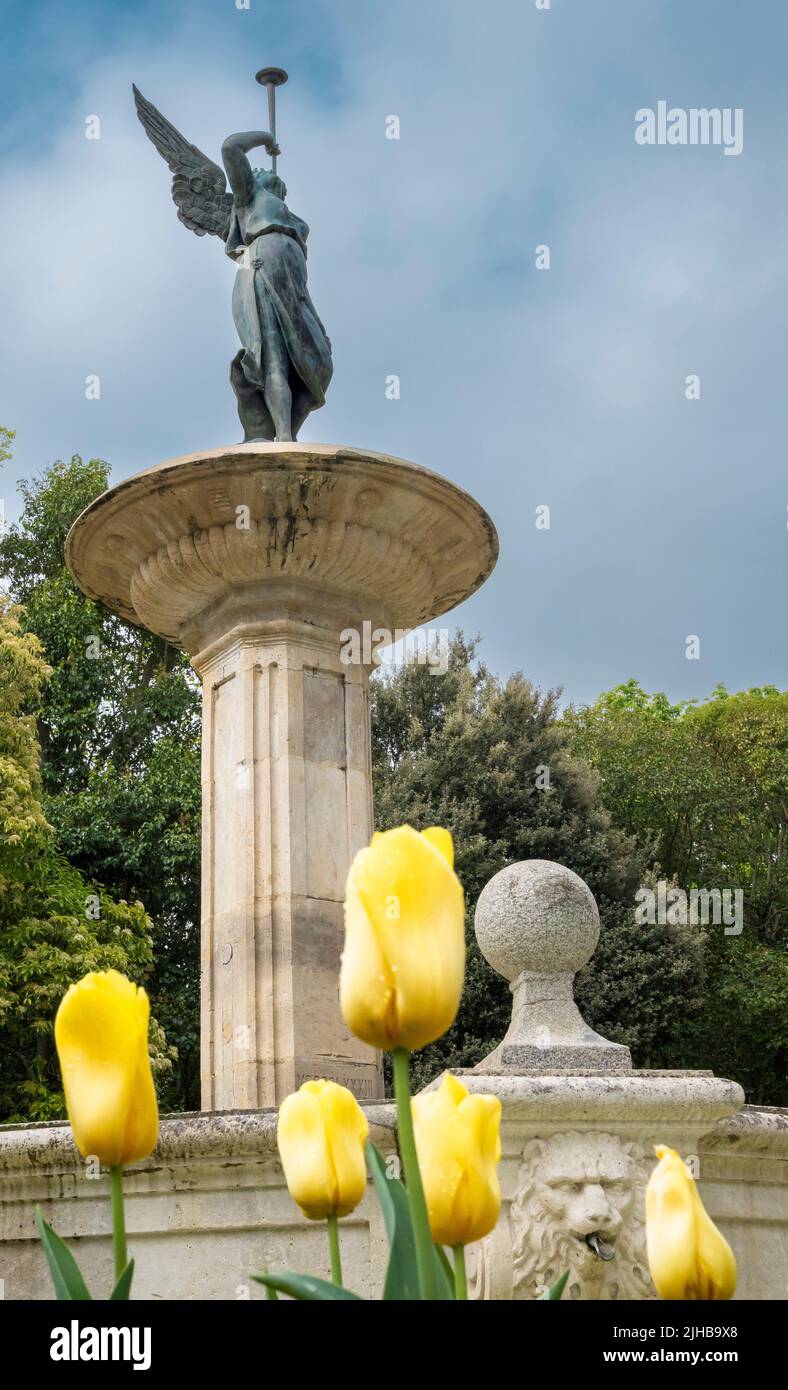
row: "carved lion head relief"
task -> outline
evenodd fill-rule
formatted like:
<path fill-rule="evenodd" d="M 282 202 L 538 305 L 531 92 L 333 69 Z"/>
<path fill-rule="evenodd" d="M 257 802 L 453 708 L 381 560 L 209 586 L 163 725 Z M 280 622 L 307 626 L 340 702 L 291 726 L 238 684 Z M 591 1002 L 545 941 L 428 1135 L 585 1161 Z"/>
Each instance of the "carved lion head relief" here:
<path fill-rule="evenodd" d="M 655 1297 L 648 1273 L 645 1246 L 644 1196 L 649 1164 L 642 1147 L 608 1134 L 569 1132 L 526 1143 L 519 1170 L 517 1187 L 510 1209 L 513 1262 L 513 1298 L 535 1299 L 568 1269 L 570 1276 L 564 1297 L 587 1299 L 642 1299 Z"/>

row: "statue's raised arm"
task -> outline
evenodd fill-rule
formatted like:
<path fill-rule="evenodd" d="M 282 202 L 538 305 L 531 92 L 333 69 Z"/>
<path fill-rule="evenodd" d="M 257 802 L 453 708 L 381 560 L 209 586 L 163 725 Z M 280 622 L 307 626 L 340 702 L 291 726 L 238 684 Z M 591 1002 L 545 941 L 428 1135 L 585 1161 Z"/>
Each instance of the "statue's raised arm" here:
<path fill-rule="evenodd" d="M 233 299 L 233 318 L 243 346 L 231 363 L 230 375 L 246 440 L 294 440 L 307 414 L 322 405 L 333 370 L 330 341 L 308 293 L 306 263 L 307 224 L 288 209 L 287 191 L 275 168 L 279 148 L 276 142 L 270 89 L 271 131 L 243 132 L 229 136 L 222 145 L 222 157 L 232 192 L 228 191 L 224 171 L 189 141 L 134 87 L 135 106 L 146 133 L 173 173 L 172 194 L 181 221 L 198 235 L 210 233 L 224 240 L 226 253 L 238 263 Z M 261 146 L 273 157 L 274 170 L 252 169 L 247 152 Z M 277 86 L 287 77 L 277 70 L 278 75 Z"/>
<path fill-rule="evenodd" d="M 227 137 L 222 146 L 222 158 L 236 206 L 246 206 L 252 201 L 255 189 L 254 172 L 247 157 L 249 150 L 263 146 L 273 158 L 280 152 L 272 135 L 268 132 L 257 131 L 237 133 Z"/>

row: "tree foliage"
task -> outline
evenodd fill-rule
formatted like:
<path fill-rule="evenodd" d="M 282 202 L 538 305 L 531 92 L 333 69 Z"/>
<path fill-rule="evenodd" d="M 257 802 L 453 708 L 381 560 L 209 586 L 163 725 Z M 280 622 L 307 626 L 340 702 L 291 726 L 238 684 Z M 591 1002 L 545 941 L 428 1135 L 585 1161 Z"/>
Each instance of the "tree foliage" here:
<path fill-rule="evenodd" d="M 744 907 L 742 936 L 726 935 L 720 925 L 702 931 L 707 984 L 703 1010 L 687 1020 L 679 1047 L 671 1054 L 674 1064 L 708 1067 L 739 1079 L 753 1101 L 788 1102 L 788 802 L 788 694 L 768 685 L 731 695 L 720 686 L 706 702 L 671 705 L 663 694 L 649 695 L 633 680 L 601 696 L 592 706 L 569 711 L 566 720 L 575 750 L 599 770 L 603 798 L 617 827 L 634 837 L 651 862 L 652 872 L 684 887 L 742 890 Z"/>
<path fill-rule="evenodd" d="M 106 892 L 129 901 L 142 900 L 151 918 L 155 967 L 149 981 L 155 1011 L 177 1053 L 177 1064 L 159 1079 L 164 1106 L 189 1109 L 198 1103 L 199 960 L 198 939 L 200 794 L 199 753 L 199 684 L 181 654 L 151 634 L 121 622 L 78 590 L 64 564 L 63 545 L 72 520 L 108 485 L 108 466 L 101 461 L 76 458 L 54 464 L 40 477 L 21 484 L 23 507 L 20 519 L 0 541 L 0 567 L 6 588 L 23 607 L 20 620 L 26 633 L 35 635 L 51 671 L 35 707 L 41 751 L 41 795 L 44 812 L 55 829 L 58 852 L 79 872 L 104 884 Z"/>
<path fill-rule="evenodd" d="M 15 436 L 15 432 L 10 430 L 5 427 L 0 425 L 0 465 L 11 457 L 11 447 Z"/>
<path fill-rule="evenodd" d="M 376 824 L 382 829 L 407 820 L 418 828 L 439 823 L 452 829 L 457 851 L 457 870 L 465 888 L 468 907 L 468 972 L 460 1017 L 450 1033 L 418 1058 L 422 1080 L 445 1065 L 472 1065 L 496 1045 L 508 1026 L 512 1002 L 507 985 L 489 968 L 476 948 L 471 914 L 483 885 L 503 866 L 519 859 L 546 858 L 565 864 L 586 880 L 598 900 L 602 924 L 599 948 L 577 983 L 577 994 L 589 1022 L 606 1036 L 630 1044 L 638 1061 L 656 1065 L 673 1042 L 679 1013 L 698 1007 L 702 977 L 700 942 L 695 934 L 658 926 L 646 934 L 634 924 L 633 901 L 646 864 L 633 839 L 614 826 L 599 797 L 599 778 L 570 748 L 569 733 L 558 717 L 558 692 L 539 693 L 520 673 L 501 682 L 477 658 L 475 644 L 458 637 L 451 646 L 448 673 L 436 677 L 427 665 L 411 664 L 373 683 L 373 757 Z"/>
<path fill-rule="evenodd" d="M 19 613 L 4 599 L 0 601 L 0 1052 L 4 1060 L 0 1076 L 0 1119 L 50 1119 L 65 1113 L 53 1045 L 53 1018 L 65 988 L 90 970 L 116 968 L 141 983 L 149 973 L 152 961 L 151 924 L 140 903 L 117 902 L 96 884 L 90 883 L 60 855 L 42 807 L 38 748 L 33 714 L 49 673 L 36 637 L 22 630 Z M 153 1020 L 151 1034 L 154 1065 L 160 1075 L 173 1065 L 161 1028 Z"/>

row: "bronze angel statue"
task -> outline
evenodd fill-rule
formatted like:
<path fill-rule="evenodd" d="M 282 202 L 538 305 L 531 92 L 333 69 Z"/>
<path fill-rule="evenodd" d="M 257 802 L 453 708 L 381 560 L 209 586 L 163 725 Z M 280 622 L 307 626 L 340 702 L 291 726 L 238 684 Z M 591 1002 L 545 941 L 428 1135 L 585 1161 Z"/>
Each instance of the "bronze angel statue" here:
<path fill-rule="evenodd" d="M 323 405 L 333 370 L 331 344 L 307 289 L 306 245 L 309 227 L 286 206 L 287 189 L 275 170 L 279 150 L 272 132 L 256 131 L 233 134 L 224 141 L 221 154 L 230 189 L 222 169 L 196 147 L 188 142 L 134 86 L 136 109 L 146 133 L 173 173 L 172 194 L 181 222 L 199 236 L 211 233 L 224 241 L 226 254 L 238 263 L 232 305 L 234 321 L 242 346 L 230 365 L 230 378 L 236 397 L 245 440 L 292 441 L 309 413 Z M 272 171 L 252 168 L 247 155 L 253 148 L 264 147 L 274 160 Z"/>

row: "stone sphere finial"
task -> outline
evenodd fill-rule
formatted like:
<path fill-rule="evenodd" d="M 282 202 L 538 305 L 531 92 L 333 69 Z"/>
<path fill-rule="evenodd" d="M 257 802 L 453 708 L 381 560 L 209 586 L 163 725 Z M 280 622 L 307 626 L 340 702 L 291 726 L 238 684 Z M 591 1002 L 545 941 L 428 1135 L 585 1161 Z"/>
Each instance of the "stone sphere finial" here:
<path fill-rule="evenodd" d="M 586 964 L 596 947 L 599 935 L 599 914 L 593 894 L 584 881 L 570 869 L 552 861 L 534 859 L 513 864 L 501 870 L 487 883 L 478 900 L 475 917 L 475 930 L 480 950 L 495 971 L 512 983 L 523 971 L 543 973 L 576 972 Z"/>
<path fill-rule="evenodd" d="M 493 969 L 509 981 L 513 996 L 512 1021 L 503 1042 L 475 1068 L 479 1071 L 536 1071 L 623 1070 L 632 1067 L 629 1050 L 600 1036 L 585 1023 L 573 999 L 573 976 L 588 962 L 598 942 L 600 927 L 599 914 L 592 891 L 576 873 L 557 862 L 535 859 L 512 864 L 497 873 L 483 889 L 476 908 L 475 929 L 480 950 Z"/>

